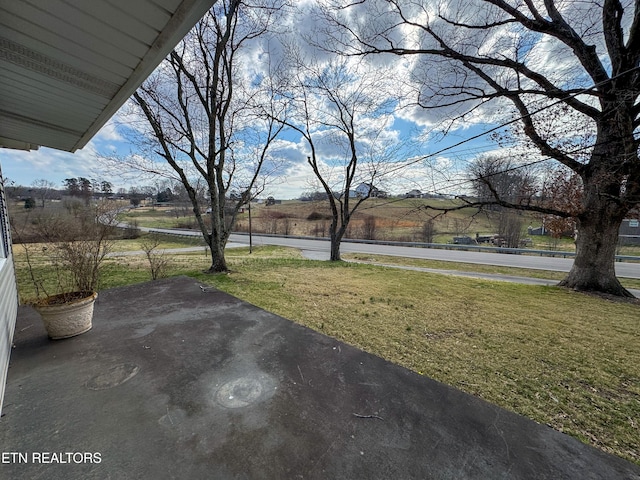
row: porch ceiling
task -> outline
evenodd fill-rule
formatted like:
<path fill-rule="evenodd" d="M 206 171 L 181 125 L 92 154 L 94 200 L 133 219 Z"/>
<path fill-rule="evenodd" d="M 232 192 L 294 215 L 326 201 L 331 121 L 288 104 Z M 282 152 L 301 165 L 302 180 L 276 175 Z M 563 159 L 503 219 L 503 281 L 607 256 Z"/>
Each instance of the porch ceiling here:
<path fill-rule="evenodd" d="M 44 146 L 72 152 L 84 146 L 133 93 L 143 81 L 216 0 L 20 0 L 0 0 L 0 147 L 16 148 L 29 150 Z"/>

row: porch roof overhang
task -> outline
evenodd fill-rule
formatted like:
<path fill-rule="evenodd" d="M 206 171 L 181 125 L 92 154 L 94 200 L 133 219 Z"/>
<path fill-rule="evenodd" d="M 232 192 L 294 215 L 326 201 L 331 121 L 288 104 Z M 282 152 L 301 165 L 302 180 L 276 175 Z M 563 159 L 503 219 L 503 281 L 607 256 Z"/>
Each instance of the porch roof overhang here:
<path fill-rule="evenodd" d="M 72 152 L 85 146 L 213 4 L 216 0 L 146 0 L 142 1 L 120 0 L 0 0 L 0 147 L 29 150 L 44 146 Z"/>

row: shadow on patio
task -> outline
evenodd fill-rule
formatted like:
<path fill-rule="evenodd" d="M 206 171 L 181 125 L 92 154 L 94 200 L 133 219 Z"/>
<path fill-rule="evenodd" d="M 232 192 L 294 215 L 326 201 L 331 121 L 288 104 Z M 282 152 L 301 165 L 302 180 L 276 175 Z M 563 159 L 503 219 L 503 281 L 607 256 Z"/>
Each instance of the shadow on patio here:
<path fill-rule="evenodd" d="M 0 477 L 63 479 L 115 478 L 315 479 L 419 479 L 512 478 L 587 479 L 640 478 L 640 467 L 590 447 L 560 433 L 305 328 L 211 288 L 203 290 L 196 281 L 182 277 L 100 292 L 92 331 L 61 342 L 49 340 L 35 312 L 26 306 L 20 309 L 10 367 L 3 416 L 0 423 L 3 450 Z"/>

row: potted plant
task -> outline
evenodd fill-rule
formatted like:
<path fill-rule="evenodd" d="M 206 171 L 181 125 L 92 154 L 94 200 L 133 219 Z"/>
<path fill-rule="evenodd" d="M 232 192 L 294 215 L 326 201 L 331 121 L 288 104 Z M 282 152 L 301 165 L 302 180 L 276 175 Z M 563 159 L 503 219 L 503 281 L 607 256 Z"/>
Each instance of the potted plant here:
<path fill-rule="evenodd" d="M 93 310 L 102 264 L 113 243 L 111 239 L 116 217 L 87 207 L 80 209 L 74 208 L 67 208 L 66 214 L 48 215 L 40 215 L 29 223 L 31 230 L 31 238 L 37 240 L 37 246 L 23 242 L 29 274 L 34 287 L 36 296 L 28 301 L 39 313 L 50 338 L 55 339 L 69 338 L 89 331 L 92 327 Z M 35 248 L 39 251 L 38 262 L 33 261 L 36 257 Z"/>

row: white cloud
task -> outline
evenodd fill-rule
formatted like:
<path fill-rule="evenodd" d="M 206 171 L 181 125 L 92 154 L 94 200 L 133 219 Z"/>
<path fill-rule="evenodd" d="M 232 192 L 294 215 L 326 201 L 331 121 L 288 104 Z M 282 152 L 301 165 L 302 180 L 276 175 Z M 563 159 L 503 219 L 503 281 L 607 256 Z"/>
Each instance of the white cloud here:
<path fill-rule="evenodd" d="M 92 142 L 99 142 L 103 143 L 112 142 L 119 142 L 123 140 L 123 138 L 119 131 L 119 124 L 121 121 L 119 112 L 104 125 L 92 140 Z"/>
<path fill-rule="evenodd" d="M 22 185 L 29 185 L 36 179 L 46 179 L 55 183 L 61 187 L 64 178 L 76 177 L 97 178 L 99 174 L 99 166 L 90 145 L 73 154 L 45 148 L 28 152 L 4 149 L 0 149 L 0 159 L 4 176 Z"/>

